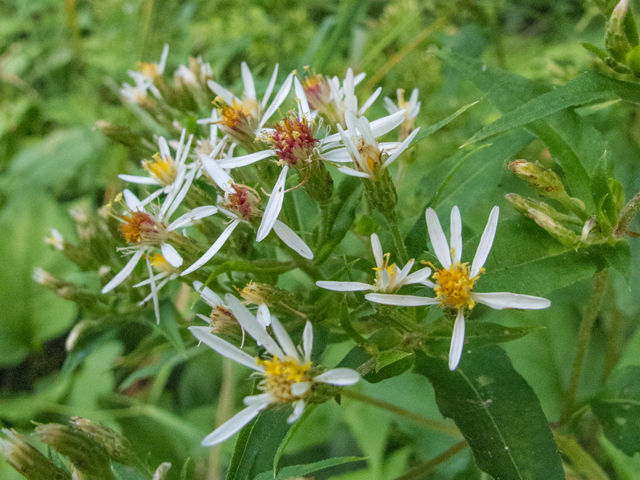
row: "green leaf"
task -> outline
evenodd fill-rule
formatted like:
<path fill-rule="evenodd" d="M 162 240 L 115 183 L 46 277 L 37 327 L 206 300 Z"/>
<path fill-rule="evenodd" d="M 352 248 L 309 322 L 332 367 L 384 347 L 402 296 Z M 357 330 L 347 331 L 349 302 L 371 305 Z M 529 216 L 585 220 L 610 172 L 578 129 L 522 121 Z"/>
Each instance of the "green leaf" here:
<path fill-rule="evenodd" d="M 366 460 L 362 457 L 358 457 L 353 456 L 349 457 L 338 457 L 317 462 L 309 464 L 289 466 L 282 469 L 275 478 L 272 471 L 266 471 L 261 473 L 255 477 L 255 480 L 282 480 L 294 477 L 301 477 L 320 470 L 348 463 Z"/>
<path fill-rule="evenodd" d="M 525 327 L 506 327 L 495 323 L 476 321 L 467 321 L 465 335 L 465 349 L 472 349 L 484 346 L 516 340 L 525 336 L 542 328 L 541 326 Z M 442 357 L 448 354 L 451 341 L 451 336 L 453 327 L 453 323 L 443 318 L 435 322 L 442 324 L 430 332 L 423 342 L 425 353 L 431 356 L 438 357 Z"/>
<path fill-rule="evenodd" d="M 276 453 L 273 460 L 273 476 L 276 476 L 278 469 L 278 465 L 279 461 L 283 454 L 286 447 L 293 436 L 304 422 L 317 406 L 319 404 L 314 404 L 312 405 L 306 406 L 305 410 L 302 415 L 292 426 L 287 433 L 285 437 L 280 444 Z"/>
<path fill-rule="evenodd" d="M 258 472 L 263 472 L 267 470 L 273 479 L 273 459 L 282 441 L 293 426 L 287 423 L 287 419 L 291 413 L 291 408 L 281 407 L 279 408 L 272 408 L 262 411 L 258 416 L 242 429 L 238 437 L 227 474 L 226 480 L 243 480 L 250 478 Z"/>
<path fill-rule="evenodd" d="M 591 179 L 591 189 L 594 202 L 597 206 L 596 213 L 600 226 L 610 231 L 613 226 L 616 222 L 619 211 L 609 188 L 609 178 L 611 174 L 611 167 L 605 152 L 598 163 Z"/>
<path fill-rule="evenodd" d="M 190 478 L 195 478 L 194 475 L 193 471 L 195 468 L 195 463 L 191 458 L 187 458 L 187 460 L 185 461 L 181 470 L 180 476 L 180 480 L 187 480 Z"/>
<path fill-rule="evenodd" d="M 446 359 L 429 357 L 419 350 L 416 354 L 416 372 L 427 377 L 434 386 L 437 404 L 443 416 L 454 420 L 473 451 L 478 467 L 497 480 L 560 480 L 565 478 L 559 453 L 536 394 L 527 383 L 513 368 L 505 352 L 496 345 L 464 351 L 459 367 L 453 372 L 449 370 Z"/>
<path fill-rule="evenodd" d="M 420 132 L 416 136 L 411 144 L 412 145 L 416 144 L 425 138 L 448 124 L 471 107 L 477 104 L 480 101 L 477 101 L 466 105 L 462 107 L 452 114 L 439 122 L 426 128 L 421 128 Z"/>
<path fill-rule="evenodd" d="M 590 277 L 603 266 L 604 262 L 601 255 L 597 254 L 597 249 L 582 249 L 577 251 L 562 245 L 536 225 L 533 221 L 523 218 L 519 218 L 499 223 L 493 246 L 485 266 L 487 272 L 480 276 L 475 288 L 480 292 L 505 291 L 534 295 L 542 295 Z M 467 252 L 474 252 L 479 241 L 479 235 L 464 246 Z"/>
<path fill-rule="evenodd" d="M 608 55 L 605 51 L 592 44 L 586 42 L 582 42 L 581 45 L 588 51 L 592 53 L 604 61 L 604 60 Z"/>
<path fill-rule="evenodd" d="M 402 360 L 410 356 L 413 356 L 413 353 L 402 351 L 389 350 L 382 352 L 377 356 L 376 361 L 376 372 L 380 372 L 384 368 Z"/>
<path fill-rule="evenodd" d="M 110 462 L 111 470 L 117 480 L 148 480 L 148 477 L 142 473 L 134 467 L 126 466 L 116 462 Z"/>
<path fill-rule="evenodd" d="M 605 387 L 594 400 L 590 401 L 592 409 L 602 425 L 606 437 L 618 448 L 630 456 L 640 451 L 640 366 L 628 366 L 614 370 Z"/>

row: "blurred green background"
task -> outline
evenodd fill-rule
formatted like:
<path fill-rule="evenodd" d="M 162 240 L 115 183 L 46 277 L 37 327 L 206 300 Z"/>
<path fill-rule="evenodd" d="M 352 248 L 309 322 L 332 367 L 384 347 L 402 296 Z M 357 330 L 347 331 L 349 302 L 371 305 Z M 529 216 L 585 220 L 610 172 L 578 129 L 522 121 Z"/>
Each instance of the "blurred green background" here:
<path fill-rule="evenodd" d="M 175 465 L 170 478 L 177 478 L 181 465 L 191 456 L 200 479 L 209 453 L 198 442 L 213 428 L 220 383 L 221 359 L 209 351 L 191 352 L 189 361 L 174 352 L 159 353 L 173 358 L 147 359 L 152 375 L 154 362 L 163 365 L 163 382 L 152 398 L 139 394 L 146 384 L 123 385 L 116 368 L 121 354 L 132 350 L 145 330 L 135 326 L 120 329 L 112 339 L 68 359 L 64 349 L 66 335 L 79 318 L 76 305 L 57 297 L 30 279 L 34 267 L 42 267 L 61 277 L 79 278 L 64 257 L 42 241 L 54 226 L 69 240 L 76 235 L 68 210 L 77 206 L 100 208 L 106 192 L 123 188 L 116 175 L 140 160 L 133 152 L 104 138 L 94 125 L 98 119 L 141 129 L 137 115 L 120 101 L 119 88 L 137 61 L 158 61 L 164 43 L 169 43 L 168 73 L 195 55 L 211 63 L 217 82 L 239 87 L 239 62 L 246 61 L 258 76 L 266 76 L 278 62 L 282 72 L 310 65 L 319 73 L 343 76 L 347 66 L 368 73 L 361 89 L 365 94 L 382 85 L 383 94 L 395 98 L 395 88 L 420 89 L 422 109 L 416 125 L 430 126 L 462 106 L 479 99 L 481 95 L 429 53 L 430 46 L 446 48 L 536 80 L 561 85 L 587 69 L 600 68 L 578 42 L 587 41 L 601 46 L 604 18 L 593 8 L 578 1 L 526 0 L 449 1 L 267 0 L 243 1 L 65 0 L 4 0 L 0 4 L 0 420 L 12 426 L 29 428 L 29 421 L 59 421 L 70 415 L 82 415 L 122 430 L 152 465 L 169 460 Z M 320 406 L 290 446 L 290 455 L 310 461 L 336 455 L 363 454 L 377 459 L 360 478 L 393 478 L 403 472 L 410 454 L 430 458 L 458 440 L 455 436 L 423 431 L 378 409 L 346 400 L 340 410 L 330 403 Z M 547 329 L 505 346 L 515 366 L 534 387 L 550 420 L 558 418 L 561 387 L 568 377 L 580 308 L 586 301 L 590 285 L 580 283 L 553 294 L 566 307 L 556 310 L 558 318 L 530 312 L 488 319 L 513 325 L 542 324 Z M 496 110 L 483 102 L 419 145 L 418 153 L 427 171 L 449 157 L 482 126 L 500 116 Z M 616 159 L 639 159 L 640 120 L 636 109 L 619 103 L 590 117 L 608 140 Z M 440 418 L 425 378 L 405 374 L 383 384 L 363 386 L 365 392 L 434 418 Z M 636 268 L 629 288 L 622 278 L 615 277 L 616 293 L 612 297 L 630 335 L 638 315 L 639 281 Z M 408 177 L 402 193 L 406 232 L 422 209 L 430 181 L 422 176 Z M 606 356 L 605 323 L 597 325 L 589 365 L 594 385 L 585 382 L 584 391 L 598 387 Z M 616 176 L 631 194 L 640 188 L 637 161 L 616 162 Z M 470 461 L 468 451 L 445 464 L 433 478 L 448 478 Z M 640 357 L 640 337 L 635 336 L 624 354 L 632 364 Z M 504 173 L 505 189 L 495 193 L 495 199 L 518 188 L 516 181 Z M 535 160 L 543 148 L 535 142 L 519 155 Z M 22 478 L 0 461 L 0 479 Z M 332 366 L 345 352 L 338 345 L 325 363 Z M 228 463 L 233 441 L 222 446 L 222 465 Z M 238 399 L 251 388 L 249 383 L 236 385 Z M 407 434 L 417 439 L 412 448 L 405 445 Z M 469 218 L 475 228 L 486 220 Z M 322 432 L 340 432 L 329 439 Z M 639 249 L 631 242 L 635 260 Z M 137 382 L 152 382 L 141 375 Z"/>

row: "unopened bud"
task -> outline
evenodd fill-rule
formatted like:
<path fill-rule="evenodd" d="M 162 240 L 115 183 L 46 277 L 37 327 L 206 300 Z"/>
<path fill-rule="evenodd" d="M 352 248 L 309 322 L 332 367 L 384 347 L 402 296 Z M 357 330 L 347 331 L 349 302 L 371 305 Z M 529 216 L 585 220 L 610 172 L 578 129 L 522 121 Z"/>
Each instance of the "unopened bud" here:
<path fill-rule="evenodd" d="M 125 126 L 114 125 L 107 121 L 100 120 L 95 122 L 95 126 L 107 137 L 116 142 L 131 148 L 138 146 L 141 140 L 141 137 L 129 128 Z"/>
<path fill-rule="evenodd" d="M 57 229 L 53 228 L 51 230 L 51 237 L 45 237 L 44 242 L 51 245 L 59 251 L 64 251 L 64 238 Z"/>
<path fill-rule="evenodd" d="M 565 246 L 574 246 L 579 243 L 579 239 L 575 233 L 561 225 L 548 215 L 534 209 L 530 209 L 526 215 L 531 218 L 541 227 Z"/>
<path fill-rule="evenodd" d="M 100 329 L 100 322 L 93 320 L 82 320 L 75 325 L 72 329 L 67 338 L 65 344 L 65 349 L 69 351 L 73 350 L 78 343 L 80 339 L 88 334 L 93 331 Z"/>
<path fill-rule="evenodd" d="M 77 428 L 56 424 L 40 425 L 35 429 L 42 441 L 50 446 L 58 452 L 68 458 L 78 471 L 85 475 L 98 479 L 112 480 L 114 477 L 110 470 L 109 457 L 106 449 L 92 438 Z"/>
<path fill-rule="evenodd" d="M 158 467 L 154 473 L 153 478 L 152 480 L 164 480 L 167 476 L 167 474 L 172 464 L 168 462 L 164 462 Z"/>
<path fill-rule="evenodd" d="M 582 201 L 568 195 L 560 178 L 556 173 L 537 162 L 533 163 L 523 160 L 516 160 L 509 163 L 508 168 L 521 178 L 526 181 L 543 196 L 560 202 L 573 212 L 579 212 L 583 214 L 585 208 Z"/>
<path fill-rule="evenodd" d="M 25 437 L 19 434 L 14 429 L 2 429 L 2 432 L 9 438 L 6 440 L 0 437 L 0 453 L 5 456 L 7 462 L 22 475 L 29 480 L 71 480 L 71 475 L 57 466 L 26 441 Z"/>
<path fill-rule="evenodd" d="M 287 291 L 275 286 L 250 281 L 239 293 L 246 302 L 250 304 L 254 304 L 258 305 L 263 304 L 267 305 L 274 314 L 301 314 L 298 311 L 298 303 L 294 295 Z"/>
<path fill-rule="evenodd" d="M 587 243 L 588 237 L 591 231 L 597 224 L 597 217 L 595 216 L 591 216 L 584 224 L 582 230 L 580 239 L 583 243 Z"/>
<path fill-rule="evenodd" d="M 613 59 L 620 62 L 624 62 L 627 54 L 634 45 L 631 44 L 627 35 L 625 18 L 629 9 L 629 4 L 628 0 L 621 0 L 614 9 L 607 23 L 605 31 L 605 47 Z"/>
<path fill-rule="evenodd" d="M 124 465 L 132 466 L 139 465 L 139 461 L 133 450 L 129 441 L 121 434 L 105 426 L 95 423 L 88 419 L 80 417 L 71 417 L 71 425 L 75 427 L 83 432 L 105 448 L 109 456 L 114 460 Z"/>
<path fill-rule="evenodd" d="M 529 210 L 536 210 L 548 216 L 557 221 L 572 223 L 578 225 L 582 225 L 583 222 L 577 217 L 570 215 L 566 215 L 559 212 L 547 203 L 531 198 L 525 198 L 515 193 L 510 193 L 505 195 L 505 197 L 513 206 L 516 210 L 525 215 L 529 215 Z"/>

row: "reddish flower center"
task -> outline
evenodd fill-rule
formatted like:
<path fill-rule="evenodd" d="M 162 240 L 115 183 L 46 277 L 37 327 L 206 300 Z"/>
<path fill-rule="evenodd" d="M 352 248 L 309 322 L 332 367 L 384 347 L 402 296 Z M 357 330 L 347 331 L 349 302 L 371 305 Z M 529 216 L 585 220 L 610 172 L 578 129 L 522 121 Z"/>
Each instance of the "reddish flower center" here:
<path fill-rule="evenodd" d="M 277 150 L 277 153 L 280 160 L 287 163 L 292 166 L 301 161 L 305 161 L 309 159 L 313 153 L 315 145 L 319 140 L 315 139 L 313 134 L 312 125 L 305 117 L 300 118 L 291 114 L 288 118 L 284 119 L 277 124 L 274 133 L 270 135 L 269 140 L 273 149 Z"/>

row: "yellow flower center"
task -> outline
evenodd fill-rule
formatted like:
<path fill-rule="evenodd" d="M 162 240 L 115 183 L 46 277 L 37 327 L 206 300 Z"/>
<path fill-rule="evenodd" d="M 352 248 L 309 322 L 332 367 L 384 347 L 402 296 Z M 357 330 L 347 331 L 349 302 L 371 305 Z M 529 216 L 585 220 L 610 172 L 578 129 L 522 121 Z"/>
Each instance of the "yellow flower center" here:
<path fill-rule="evenodd" d="M 149 261 L 152 267 L 158 272 L 174 273 L 179 271 L 168 262 L 162 254 L 155 253 L 149 256 Z"/>
<path fill-rule="evenodd" d="M 146 78 L 152 79 L 159 75 L 158 69 L 156 64 L 150 63 L 141 62 L 137 62 L 136 69 L 142 73 Z"/>
<path fill-rule="evenodd" d="M 126 241 L 135 244 L 140 244 L 144 239 L 146 233 L 156 227 L 156 224 L 148 213 L 136 211 L 122 217 L 125 222 L 120 225 L 120 229 Z"/>
<path fill-rule="evenodd" d="M 396 263 L 389 265 L 390 253 L 384 253 L 384 260 L 380 268 L 376 267 L 372 269 L 376 271 L 376 286 L 379 291 L 391 291 L 398 290 L 395 288 L 389 289 L 388 286 L 394 286 L 397 273 Z M 387 272 L 388 278 L 388 284 L 387 288 L 382 288 L 382 272 L 383 270 Z"/>
<path fill-rule="evenodd" d="M 162 185 L 171 185 L 175 180 L 177 175 L 177 171 L 175 167 L 175 163 L 171 157 L 163 158 L 157 153 L 152 156 L 152 161 L 147 160 L 143 161 L 143 168 L 155 179 Z"/>
<path fill-rule="evenodd" d="M 475 306 L 475 302 L 470 298 L 470 292 L 472 292 L 475 282 L 479 279 L 479 275 L 472 278 L 470 277 L 468 263 L 455 262 L 448 268 L 436 269 L 433 278 L 437 283 L 434 289 L 437 299 L 443 307 L 452 307 L 458 309 L 464 308 L 465 306 L 471 309 Z M 482 268 L 480 274 L 485 270 Z"/>
<path fill-rule="evenodd" d="M 295 360 L 289 357 L 282 360 L 278 359 L 277 355 L 274 355 L 272 360 L 263 360 L 256 358 L 256 364 L 265 367 L 264 378 L 260 385 L 262 390 L 271 394 L 276 401 L 281 402 L 289 402 L 299 398 L 292 395 L 291 388 L 293 384 L 302 382 L 306 380 L 306 373 L 311 366 L 311 363 L 301 365 Z"/>

